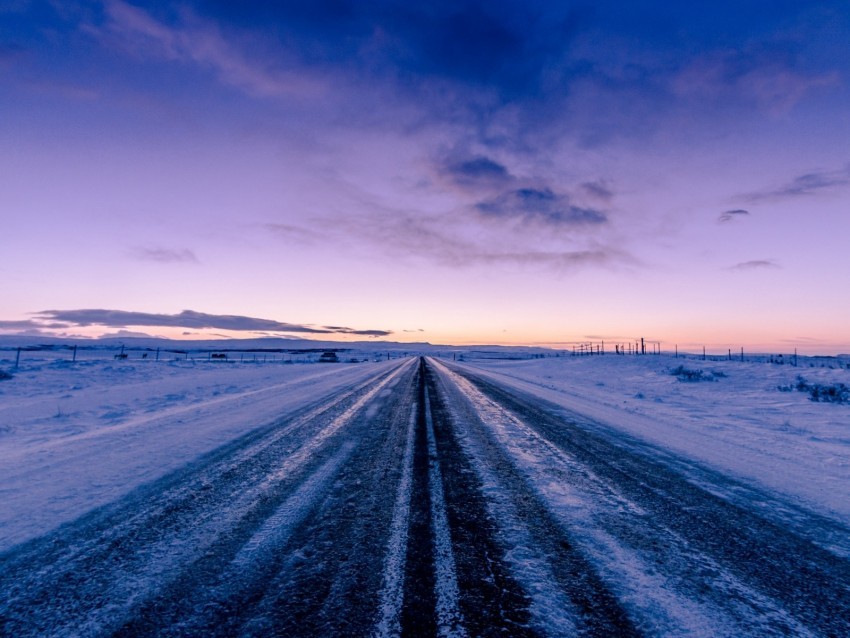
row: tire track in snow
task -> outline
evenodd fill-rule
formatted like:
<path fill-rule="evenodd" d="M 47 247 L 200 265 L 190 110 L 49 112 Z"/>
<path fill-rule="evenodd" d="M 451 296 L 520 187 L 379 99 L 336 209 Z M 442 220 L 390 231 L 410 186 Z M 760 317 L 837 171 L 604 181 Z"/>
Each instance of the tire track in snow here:
<path fill-rule="evenodd" d="M 186 631 L 158 630 L 159 635 L 259 636 L 367 635 L 372 627 L 380 587 L 381 561 L 389 531 L 393 497 L 387 491 L 394 492 L 401 475 L 400 465 L 411 407 L 411 384 L 416 371 L 410 365 L 398 384 L 380 391 L 375 401 L 359 413 L 351 426 L 347 427 L 344 441 L 356 443 L 355 449 L 316 500 L 316 504 L 288 536 L 263 556 L 245 576 L 245 583 L 215 605 L 209 604 L 207 593 L 201 590 L 191 607 L 212 606 L 207 614 L 185 624 Z"/>
<path fill-rule="evenodd" d="M 210 587 L 202 589 L 203 610 L 200 614 L 190 618 L 189 622 L 173 622 L 166 632 L 171 635 L 209 635 L 216 624 L 216 613 L 228 606 L 232 600 L 240 598 L 253 585 L 257 574 L 262 572 L 269 557 L 284 547 L 294 531 L 316 506 L 319 499 L 323 496 L 343 465 L 348 461 L 356 447 L 353 442 L 348 441 L 306 479 L 265 521 L 253 534 L 216 578 L 216 583 Z M 119 633 L 145 635 L 147 628 L 136 626 L 131 622 L 122 627 Z"/>
<path fill-rule="evenodd" d="M 417 413 L 415 407 L 410 416 L 402 464 L 402 475 L 397 489 L 393 512 L 390 537 L 387 546 L 383 572 L 383 587 L 380 593 L 379 616 L 373 635 L 377 638 L 384 638 L 401 635 L 401 614 L 404 592 L 404 582 L 412 489 L 414 440 Z"/>
<path fill-rule="evenodd" d="M 429 390 L 423 379 L 424 400 L 428 454 L 429 458 L 429 487 L 431 511 L 431 521 L 434 538 L 434 552 L 436 591 L 436 610 L 438 635 L 447 638 L 461 638 L 467 635 L 463 625 L 463 620 L 458 605 L 458 587 L 455 562 L 447 516 L 439 458 L 437 452 Z"/>
<path fill-rule="evenodd" d="M 62 528 L 44 540 L 28 543 L 3 557 L 6 576 L 0 578 L 0 592 L 5 592 L 0 607 L 6 628 L 17 634 L 90 635 L 120 624 L 135 607 L 145 608 L 147 597 L 168 587 L 181 565 L 203 563 L 210 552 L 226 552 L 213 561 L 238 550 L 239 537 L 248 538 L 290 489 L 297 488 L 297 473 L 308 469 L 319 452 L 370 401 L 412 367 L 408 361 L 389 372 L 377 375 L 351 390 L 323 400 L 288 423 L 263 428 L 203 458 L 194 464 L 132 494 L 126 499 Z M 41 572 L 32 565 L 45 565 Z"/>
<path fill-rule="evenodd" d="M 591 528 L 589 533 L 587 520 L 592 518 L 600 503 L 623 516 L 631 509 L 642 512 L 618 493 L 615 486 L 610 490 L 600 489 L 598 478 L 586 467 L 581 467 L 550 442 L 541 437 L 516 417 L 482 394 L 464 377 L 444 367 L 447 376 L 481 420 L 499 453 L 551 514 L 559 520 L 558 527 L 570 533 L 569 544 L 579 543 L 584 554 L 593 560 L 596 572 L 606 580 L 620 600 L 624 601 L 641 626 L 670 635 L 697 635 L 709 628 L 712 635 L 733 635 L 732 627 L 720 620 L 721 615 L 716 609 L 705 609 L 686 596 L 671 594 L 663 584 L 663 580 L 652 576 L 657 568 L 643 563 L 638 555 L 616 541 L 603 529 Z"/>
<path fill-rule="evenodd" d="M 541 536 L 532 531 L 529 519 L 518 506 L 524 496 L 517 497 L 515 488 L 509 485 L 503 469 L 489 452 L 487 442 L 482 439 L 469 421 L 453 410 L 450 426 L 480 483 L 489 515 L 495 523 L 504 549 L 499 559 L 528 596 L 529 626 L 537 632 L 552 636 L 576 636 L 582 629 L 581 612 L 565 593 L 561 582 L 554 572 L 545 544 L 541 546 Z M 450 406 L 452 400 L 446 396 L 444 384 L 440 393 Z M 622 635 L 630 635 L 626 626 Z"/>
<path fill-rule="evenodd" d="M 465 371 L 460 382 L 480 410 L 487 413 L 493 431 L 549 505 L 602 570 L 605 577 L 654 633 L 690 635 L 701 630 L 714 635 L 842 635 L 850 631 L 850 564 L 774 524 L 687 481 L 659 461 L 627 450 L 540 407 L 540 401 L 528 400 Z M 653 597 L 669 617 L 665 624 L 651 603 Z M 613 503 L 624 498 L 633 505 L 623 508 L 611 507 Z M 570 486 L 561 493 L 553 487 Z"/>

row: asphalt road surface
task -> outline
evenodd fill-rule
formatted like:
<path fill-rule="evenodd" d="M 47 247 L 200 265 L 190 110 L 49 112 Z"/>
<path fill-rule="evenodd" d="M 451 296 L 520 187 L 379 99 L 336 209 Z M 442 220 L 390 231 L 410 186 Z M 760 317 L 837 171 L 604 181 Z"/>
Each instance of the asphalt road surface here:
<path fill-rule="evenodd" d="M 753 488 L 622 435 L 602 425 L 499 384 L 468 369 L 432 359 L 406 359 L 394 368 L 260 428 L 114 503 L 0 555 L 0 636 L 769 636 L 850 636 L 850 566 L 847 529 Z"/>

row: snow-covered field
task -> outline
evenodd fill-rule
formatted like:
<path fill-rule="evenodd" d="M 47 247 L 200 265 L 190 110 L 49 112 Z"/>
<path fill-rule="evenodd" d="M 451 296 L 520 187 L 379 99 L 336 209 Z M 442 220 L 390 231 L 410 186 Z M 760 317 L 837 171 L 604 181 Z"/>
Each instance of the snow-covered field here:
<path fill-rule="evenodd" d="M 474 360 L 491 352 L 465 350 L 463 364 L 434 357 L 351 364 L 302 364 L 90 359 L 76 362 L 31 358 L 0 385 L 0 624 L 16 635 L 482 635 L 502 630 L 506 635 L 697 636 L 850 635 L 850 566 L 847 423 L 850 405 L 809 401 L 811 387 L 843 389 L 848 373 L 845 360 L 802 360 L 800 368 L 759 363 L 677 360 L 665 356 Z"/>
<path fill-rule="evenodd" d="M 850 386 L 850 359 L 800 358 L 797 366 L 734 361 L 705 361 L 667 356 L 602 356 L 534 359 L 525 361 L 471 360 L 464 365 L 486 372 L 500 381 L 600 421 L 629 434 L 787 496 L 808 507 L 846 523 L 850 521 L 850 405 L 811 401 L 810 393 L 794 389 L 800 375 L 810 384 Z M 714 380 L 686 381 L 670 373 L 681 365 L 688 371 L 701 371 Z"/>
<path fill-rule="evenodd" d="M 248 364 L 213 362 L 91 359 L 72 363 L 66 359 L 41 358 L 29 353 L 10 379 L 0 381 L 0 551 L 122 496 L 140 484 L 152 481 L 209 451 L 325 395 L 374 373 L 388 363 L 328 364 Z"/>
<path fill-rule="evenodd" d="M 366 376 L 387 363 L 311 365 L 215 363 L 202 361 L 84 360 L 78 363 L 29 355 L 10 380 L 0 381 L 0 550 L 37 535 L 119 497 L 135 487 L 158 478 L 222 444 Z M 847 523 L 850 516 L 850 405 L 811 401 L 807 392 L 778 390 L 778 386 L 793 386 L 801 374 L 809 383 L 850 384 L 846 360 L 800 359 L 800 366 L 732 361 L 703 361 L 662 356 L 605 356 L 519 360 L 475 360 L 464 363 L 525 391 L 605 423 L 611 427 L 785 495 L 810 508 Z M 670 373 L 681 364 L 687 369 L 721 373 L 714 380 L 687 382 Z"/>

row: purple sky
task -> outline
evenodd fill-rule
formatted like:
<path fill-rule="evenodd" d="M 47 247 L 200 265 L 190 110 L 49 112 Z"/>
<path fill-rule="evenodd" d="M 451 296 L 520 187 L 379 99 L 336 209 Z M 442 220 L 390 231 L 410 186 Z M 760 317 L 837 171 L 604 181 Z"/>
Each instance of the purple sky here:
<path fill-rule="evenodd" d="M 643 336 L 670 345 L 850 352 L 850 269 L 850 13 L 845 2 L 532 2 L 200 1 L 169 3 L 10 0 L 0 5 L 0 199 L 3 247 L 0 263 L 0 331 L 94 336 L 122 331 L 171 336 L 283 334 L 302 337 L 472 343 L 556 343 L 595 338 L 619 342 Z"/>

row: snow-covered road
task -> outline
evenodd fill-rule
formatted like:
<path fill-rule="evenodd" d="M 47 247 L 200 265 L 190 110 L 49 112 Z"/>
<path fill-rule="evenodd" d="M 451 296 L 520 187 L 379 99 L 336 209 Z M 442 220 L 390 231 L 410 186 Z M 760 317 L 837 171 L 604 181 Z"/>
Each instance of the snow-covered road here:
<path fill-rule="evenodd" d="M 0 557 L 0 634 L 13 636 L 186 635 L 210 636 L 579 635 L 604 636 L 850 636 L 850 531 L 838 523 L 632 438 L 613 436 L 610 429 L 466 368 L 430 359 L 408 359 L 371 368 L 262 427 L 255 428 L 196 460 L 41 537 L 12 547 Z"/>

